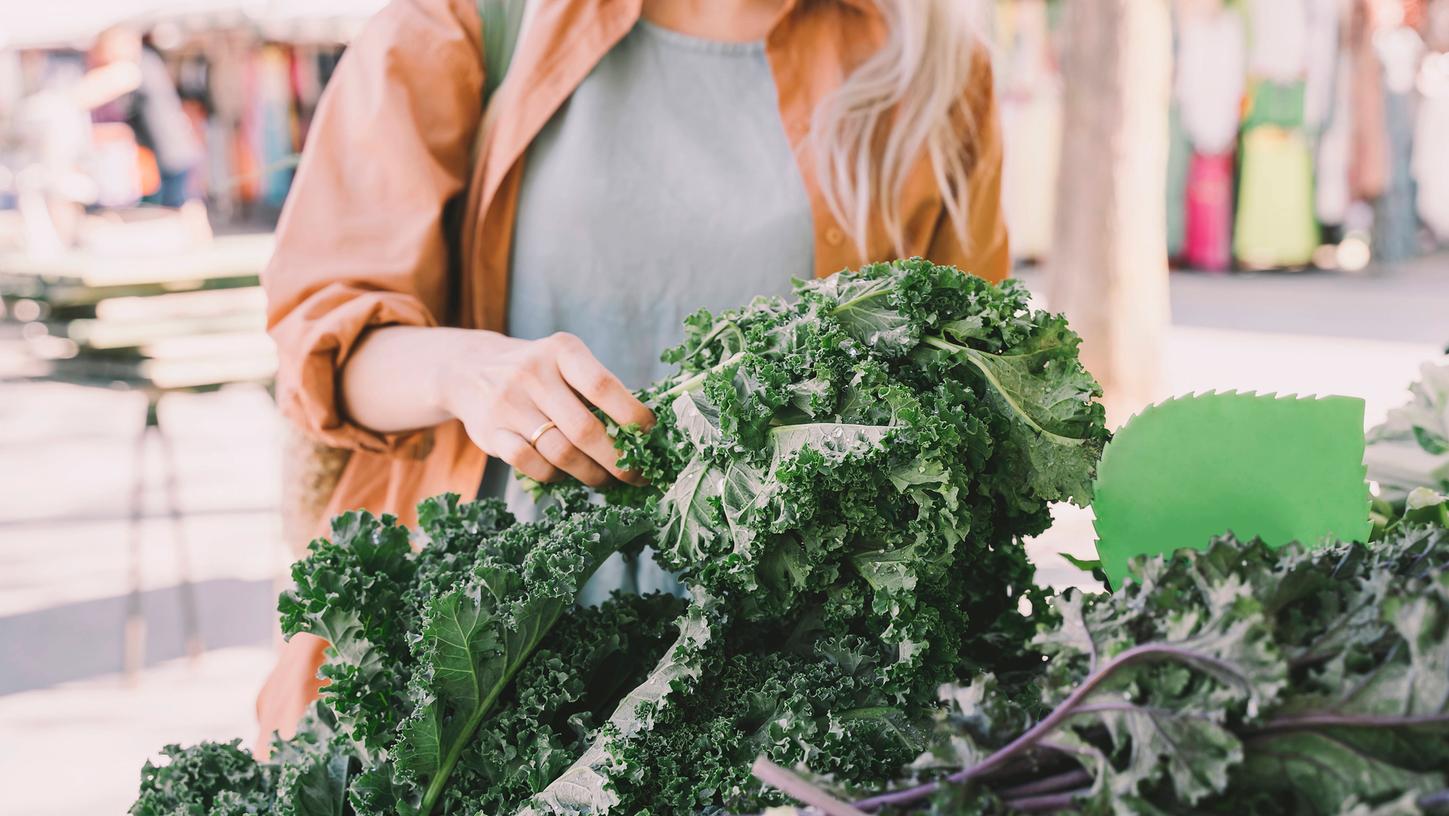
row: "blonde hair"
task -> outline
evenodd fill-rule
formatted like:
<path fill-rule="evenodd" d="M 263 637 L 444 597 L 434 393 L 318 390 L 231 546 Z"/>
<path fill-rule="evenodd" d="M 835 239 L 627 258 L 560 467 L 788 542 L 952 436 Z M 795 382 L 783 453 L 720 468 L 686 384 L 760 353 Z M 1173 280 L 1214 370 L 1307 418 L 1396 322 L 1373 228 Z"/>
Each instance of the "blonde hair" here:
<path fill-rule="evenodd" d="M 873 214 L 879 217 L 896 254 L 905 254 L 904 220 L 900 205 L 904 186 L 913 165 L 923 153 L 929 157 L 952 225 L 964 243 L 967 235 L 967 183 L 974 159 L 969 148 L 978 127 L 970 107 L 961 103 L 971 76 L 975 49 L 979 47 L 974 32 L 972 3 L 961 0 L 875 0 L 890 30 L 885 45 L 850 74 L 841 86 L 817 106 L 811 129 L 817 180 L 825 202 L 865 259 Z"/>

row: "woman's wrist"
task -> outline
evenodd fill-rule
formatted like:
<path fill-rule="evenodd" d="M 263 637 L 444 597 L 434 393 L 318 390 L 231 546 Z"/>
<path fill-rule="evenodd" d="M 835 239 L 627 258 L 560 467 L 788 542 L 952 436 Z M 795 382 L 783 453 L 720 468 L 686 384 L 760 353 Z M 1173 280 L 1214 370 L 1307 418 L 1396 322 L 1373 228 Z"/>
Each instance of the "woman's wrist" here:
<path fill-rule="evenodd" d="M 497 359 L 506 349 L 506 344 L 520 342 L 493 332 L 440 327 L 387 326 L 373 329 L 362 338 L 340 373 L 340 408 L 349 421 L 379 433 L 397 433 L 430 427 L 458 416 L 458 409 L 464 409 L 458 383 L 470 371 L 475 373 L 480 360 Z"/>
<path fill-rule="evenodd" d="M 445 328 L 434 330 L 438 344 L 435 357 L 440 363 L 434 368 L 428 399 L 431 408 L 452 418 L 460 418 L 461 407 L 459 394 L 465 390 L 457 386 L 476 374 L 479 360 L 496 359 L 510 345 L 524 342 L 493 331 Z"/>

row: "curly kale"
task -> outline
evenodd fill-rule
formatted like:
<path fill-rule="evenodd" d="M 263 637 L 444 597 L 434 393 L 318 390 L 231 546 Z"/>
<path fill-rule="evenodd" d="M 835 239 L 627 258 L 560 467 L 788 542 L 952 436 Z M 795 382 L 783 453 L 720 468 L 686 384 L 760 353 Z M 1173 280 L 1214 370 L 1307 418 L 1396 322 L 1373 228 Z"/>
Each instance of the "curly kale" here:
<path fill-rule="evenodd" d="M 878 265 L 797 286 L 797 299 L 768 298 L 714 318 L 704 311 L 689 319 L 685 344 L 665 354 L 681 371 L 642 393 L 661 419 L 649 434 L 620 430 L 624 463 L 638 468 L 664 491 L 659 505 L 665 528 L 659 547 L 663 562 L 717 597 L 746 597 L 745 615 L 776 618 L 794 608 L 801 594 L 831 586 L 843 560 L 856 557 L 907 581 L 919 571 L 943 568 L 942 555 L 966 538 L 1036 534 L 1049 523 L 1048 502 L 1089 499 L 1095 463 L 1107 438 L 1096 384 L 1077 359 L 1078 340 L 1061 318 L 1029 309 L 1027 290 L 1011 282 L 999 286 L 923 260 Z"/>
<path fill-rule="evenodd" d="M 168 762 L 159 765 L 147 760 L 141 772 L 140 795 L 129 811 L 132 816 L 241 816 L 246 814 L 269 813 L 276 798 L 277 768 L 258 764 L 237 739 L 227 743 L 210 742 L 184 749 L 177 745 L 168 745 L 161 750 Z"/>
<path fill-rule="evenodd" d="M 320 711 L 336 713 L 325 738 L 304 736 L 284 746 L 278 765 L 240 765 L 267 780 L 252 812 L 409 815 L 527 812 L 686 812 L 762 806 L 781 799 L 748 774 L 755 756 L 811 764 L 849 783 L 883 778 L 923 749 L 939 683 L 986 669 L 1010 678 L 1039 664 L 1025 608 L 1051 616 L 1019 541 L 1049 525 L 1049 502 L 1086 499 L 1106 433 L 1096 384 L 1077 361 L 1077 340 L 1060 318 L 1033 310 L 1019 285 L 994 286 L 953 269 L 911 259 L 798 285 L 795 299 L 759 299 L 742 309 L 690 317 L 684 344 L 665 353 L 679 371 L 642 393 L 660 417 L 655 429 L 614 428 L 622 462 L 650 476 L 651 487 L 615 489 L 607 506 L 590 506 L 578 487 L 552 490 L 560 502 L 537 523 L 517 524 L 497 502 L 462 503 L 448 495 L 419 506 L 423 549 L 391 517 L 349 512 L 334 520 L 332 540 L 315 542 L 279 605 L 286 634 L 311 633 L 329 640 Z M 647 542 L 691 589 L 692 600 L 613 601 L 601 610 L 575 610 L 577 589 L 613 551 L 636 552 Z"/>
<path fill-rule="evenodd" d="M 423 508 L 422 518 L 442 539 L 442 548 L 427 555 L 412 555 L 404 532 L 389 518 L 375 519 L 368 514 L 344 514 L 334 527 L 340 541 L 315 547 L 318 557 L 343 548 L 354 557 L 348 567 L 305 583 L 308 561 L 299 568 L 298 588 L 283 599 L 284 630 L 289 636 L 302 630 L 326 638 L 332 645 L 324 675 L 334 680 L 322 693 L 373 761 L 354 787 L 354 801 L 361 811 L 409 809 L 426 816 L 443 800 L 449 779 L 520 670 L 602 561 L 615 551 L 639 546 L 652 528 L 646 513 L 630 508 L 597 508 L 570 513 L 552 509 L 537 523 L 511 525 L 493 532 L 501 515 L 476 507 L 460 519 L 455 506 Z M 404 659 L 395 655 L 399 629 L 409 651 Z M 408 576 L 430 582 L 418 590 L 408 586 Z M 464 549 L 451 545 L 449 535 L 470 542 Z M 385 632 L 374 642 L 370 619 Z M 374 597 L 377 605 L 354 606 Z"/>
<path fill-rule="evenodd" d="M 607 690 L 641 677 L 663 650 L 679 610 L 678 600 L 653 598 L 611 602 L 604 610 L 574 611 L 574 600 L 580 587 L 610 553 L 638 550 L 654 529 L 647 512 L 631 508 L 584 507 L 577 501 L 546 512 L 540 522 L 516 525 L 498 502 L 459 503 L 454 495 L 424 502 L 418 515 L 433 544 L 414 552 L 407 532 L 390 517 L 353 512 L 335 519 L 332 539 L 313 542 L 309 557 L 293 568 L 296 586 L 279 601 L 285 634 L 312 633 L 331 643 L 321 674 L 328 682 L 321 692 L 327 739 L 320 739 L 313 728 L 283 745 L 277 763 L 259 767 L 243 754 L 209 745 L 174 754 L 172 766 L 187 780 L 197 776 L 185 762 L 234 762 L 216 785 L 218 797 L 255 775 L 272 787 L 256 786 L 256 797 L 276 799 L 265 807 L 247 799 L 248 813 L 335 812 L 290 804 L 299 800 L 275 781 L 296 780 L 345 794 L 357 813 L 469 813 L 448 784 L 455 771 L 481 780 L 471 798 L 501 802 L 535 792 L 578 754 L 577 744 L 596 710 L 609 710 L 620 695 Z M 535 748 L 552 745 L 554 759 L 538 751 L 487 752 L 484 747 L 527 736 Z M 204 808 L 213 808 L 208 778 L 173 787 L 194 792 Z M 559 619 L 566 619 L 561 638 L 548 639 Z M 610 681 L 583 685 L 591 675 Z"/>
<path fill-rule="evenodd" d="M 929 714 L 940 683 L 985 669 L 1009 675 L 1039 663 L 1023 605 L 1050 616 L 1019 541 L 1046 528 L 1050 501 L 1088 498 L 1096 460 L 1107 437 L 1096 384 L 1077 361 L 1077 339 L 1058 317 L 1030 309 L 1026 291 L 1012 283 L 997 287 L 953 269 L 911 259 L 798 285 L 795 299 L 763 298 L 742 309 L 690 317 L 685 343 L 665 354 L 680 370 L 641 394 L 660 417 L 653 430 L 616 429 L 623 462 L 652 479 L 651 488 L 620 488 L 609 497 L 619 503 L 658 508 L 657 558 L 707 600 L 710 634 L 678 681 L 645 697 L 645 726 L 598 737 L 611 765 L 591 756 L 536 802 L 539 811 L 680 813 L 722 807 L 743 812 L 776 802 L 748 773 L 757 754 L 779 762 L 821 762 L 844 781 L 867 783 L 923 748 L 911 722 Z"/>
<path fill-rule="evenodd" d="M 1203 551 L 1181 550 L 1172 556 L 1137 560 L 1134 569 L 1141 578 L 1112 595 L 1068 595 L 1057 600 L 1058 619 L 1039 633 L 1035 643 L 1049 659 L 1039 673 L 1006 680 L 987 674 L 942 692 L 949 709 L 938 724 L 934 750 L 913 764 L 917 777 L 897 790 L 856 801 L 856 809 L 887 812 L 994 813 L 1071 809 L 1094 814 L 1224 813 L 1261 814 L 1415 813 L 1433 811 L 1449 781 L 1449 530 L 1411 525 L 1372 546 L 1346 542 L 1313 551 L 1294 544 L 1274 551 L 1261 542 L 1222 538 Z"/>
<path fill-rule="evenodd" d="M 702 681 L 683 704 L 665 706 L 651 728 L 632 740 L 622 742 L 614 755 L 617 765 L 610 777 L 621 813 L 683 813 L 723 806 L 739 813 L 783 801 L 765 791 L 750 774 L 750 760 L 763 753 L 788 763 L 807 762 L 820 769 L 869 778 L 887 777 L 918 754 L 925 743 L 913 720 L 920 712 L 900 709 L 882 689 L 870 667 L 854 662 L 859 655 L 843 644 L 813 656 L 755 650 L 713 655 L 702 666 Z"/>
<path fill-rule="evenodd" d="M 583 752 L 591 729 L 610 712 L 623 693 L 640 682 L 672 642 L 684 602 L 674 596 L 615 596 L 599 607 L 567 609 L 501 698 L 493 715 L 483 722 L 462 755 L 445 794 L 434 812 L 456 814 L 507 813 L 540 791 Z M 180 816 L 264 814 L 279 816 L 332 816 L 410 812 L 399 791 L 388 764 L 380 762 L 365 770 L 356 745 L 337 733 L 338 718 L 321 703 L 305 719 L 294 739 L 276 741 L 270 762 L 257 763 L 236 739 L 230 743 L 204 743 L 185 749 L 174 745 L 163 748 L 166 764 L 147 763 L 142 772 L 141 795 L 131 809 L 132 816 Z"/>
<path fill-rule="evenodd" d="M 1011 282 L 997 287 L 952 269 L 912 259 L 797 285 L 797 299 L 758 299 L 744 309 L 690 318 L 686 342 L 665 356 L 680 364 L 680 372 L 642 393 L 658 410 L 660 421 L 648 435 L 622 429 L 623 460 L 654 480 L 663 530 L 656 548 L 661 562 L 750 620 L 776 620 L 818 603 L 846 582 L 862 581 L 876 617 L 871 630 L 908 651 L 928 637 L 924 626 L 913 623 L 917 584 L 964 565 L 958 549 L 980 550 L 1040 532 L 1049 524 L 1048 502 L 1088 498 L 1096 460 L 1107 437 L 1096 384 L 1076 359 L 1077 340 L 1060 318 L 1029 309 L 1027 291 Z M 638 503 L 641 489 L 624 487 L 622 498 Z"/>
<path fill-rule="evenodd" d="M 684 609 L 684 601 L 673 596 L 655 594 L 647 596 L 617 596 L 598 608 L 575 608 L 567 612 L 541 647 L 518 674 L 509 693 L 468 746 L 448 787 L 447 800 L 440 805 L 439 812 L 465 814 L 508 813 L 542 790 L 579 757 L 588 744 L 588 737 L 625 693 L 643 681 L 654 663 L 663 655 L 676 636 L 675 620 Z"/>

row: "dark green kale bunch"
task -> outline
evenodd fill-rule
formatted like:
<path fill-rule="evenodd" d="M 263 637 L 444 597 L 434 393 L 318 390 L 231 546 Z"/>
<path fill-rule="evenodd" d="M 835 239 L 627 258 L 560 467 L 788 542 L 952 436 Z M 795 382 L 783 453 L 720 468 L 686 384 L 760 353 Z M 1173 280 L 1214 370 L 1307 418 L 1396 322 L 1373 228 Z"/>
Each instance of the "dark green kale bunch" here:
<path fill-rule="evenodd" d="M 540 790 L 584 750 L 587 732 L 644 676 L 674 640 L 684 601 L 666 596 L 616 598 L 593 610 L 574 607 L 577 591 L 609 554 L 638 550 L 654 531 L 647 512 L 627 507 L 590 507 L 574 495 L 534 523 L 515 524 L 499 502 L 462 503 L 449 494 L 419 507 L 420 526 L 432 543 L 417 551 L 393 518 L 348 512 L 334 520 L 332 539 L 317 540 L 292 572 L 297 586 L 279 601 L 286 635 L 307 632 L 329 640 L 321 702 L 295 739 L 278 743 L 273 761 L 258 765 L 234 743 L 168 750 L 169 764 L 146 767 L 135 813 L 415 814 L 507 811 Z"/>
<path fill-rule="evenodd" d="M 1027 609 L 1051 616 L 1019 541 L 1049 524 L 1048 502 L 1086 499 L 1105 434 L 1096 384 L 1077 362 L 1077 339 L 1059 318 L 1031 309 L 1020 286 L 993 286 L 949 268 L 913 259 L 799 285 L 796 299 L 761 299 L 738 311 L 691 317 L 684 345 L 668 353 L 680 372 L 645 393 L 661 418 L 653 432 L 617 428 L 623 461 L 650 476 L 653 487 L 617 490 L 606 507 L 591 506 L 577 487 L 553 490 L 559 502 L 536 523 L 515 524 L 499 504 L 442 497 L 420 506 L 421 550 L 391 518 L 345 513 L 292 573 L 297 586 L 280 601 L 284 632 L 315 634 L 330 641 L 322 703 L 311 724 L 268 765 L 240 763 L 232 776 L 188 774 L 184 760 L 216 762 L 209 744 L 178 755 L 180 781 L 170 786 L 208 807 L 224 795 L 244 796 L 241 812 L 416 815 L 527 812 L 689 813 L 784 801 L 749 775 L 756 755 L 818 767 L 849 783 L 884 778 L 925 748 L 939 683 L 986 670 L 1008 679 L 1038 668 Z M 691 599 L 616 599 L 597 611 L 573 608 L 578 589 L 609 554 L 637 552 L 646 543 L 691 586 Z"/>
<path fill-rule="evenodd" d="M 854 807 L 871 812 L 994 813 L 1074 810 L 1091 814 L 1229 813 L 1238 814 L 1402 814 L 1449 811 L 1449 530 L 1409 525 L 1372 546 L 1346 542 L 1311 551 L 1294 544 L 1274 551 L 1256 540 L 1219 539 L 1207 549 L 1136 561 L 1134 571 L 1142 577 L 1114 594 L 1057 598 L 1057 619 L 1037 636 L 1036 645 L 1049 659 L 1039 674 L 1006 680 L 986 674 L 942 694 L 951 709 L 940 721 L 934 750 L 913 765 L 917 777 L 894 791 L 857 801 Z"/>
<path fill-rule="evenodd" d="M 172 744 L 161 751 L 168 762 L 158 765 L 148 761 L 142 769 L 139 797 L 129 812 L 135 816 L 239 816 L 243 814 L 275 814 L 279 816 L 317 816 L 342 813 L 348 785 L 360 766 L 347 739 L 337 735 L 335 718 L 325 705 L 317 705 L 304 717 L 296 736 L 289 740 L 274 740 L 272 761 L 259 764 L 237 739 L 227 743 L 207 742 L 185 749 Z"/>
<path fill-rule="evenodd" d="M 795 299 L 765 298 L 717 316 L 702 312 L 689 319 L 686 343 L 666 354 L 681 370 L 643 393 L 660 420 L 651 433 L 620 429 L 621 461 L 651 478 L 652 488 L 621 488 L 610 500 L 658 509 L 657 558 L 696 591 L 710 635 L 670 661 L 679 676 L 643 701 L 648 716 L 622 710 L 618 729 L 601 734 L 602 751 L 586 757 L 535 803 L 539 811 L 680 813 L 717 807 L 743 812 L 782 800 L 749 774 L 754 757 L 818 764 L 848 781 L 867 782 L 917 755 L 925 747 L 914 721 L 929 717 L 940 683 L 987 669 L 1007 675 L 1041 663 L 1023 607 L 1050 615 L 1019 541 L 1046 528 L 1052 500 L 1086 500 L 1106 434 L 1096 384 L 1077 360 L 1078 339 L 1059 317 L 1030 309 L 1026 290 L 1012 283 L 995 286 L 951 268 L 911 259 L 798 285 Z"/>
<path fill-rule="evenodd" d="M 238 739 L 227 743 L 205 743 L 185 749 L 178 745 L 167 745 L 161 752 L 167 761 L 162 765 L 147 761 L 141 771 L 140 795 L 129 811 L 134 816 L 191 816 L 195 814 L 230 816 L 271 812 L 276 799 L 277 769 L 269 765 L 259 765 Z"/>
<path fill-rule="evenodd" d="M 650 434 L 620 433 L 625 464 L 640 468 L 663 493 L 659 504 L 664 530 L 658 545 L 663 562 L 717 597 L 738 597 L 746 617 L 775 618 L 793 609 L 804 596 L 834 585 L 847 561 L 882 594 L 882 607 L 903 603 L 913 581 L 947 566 L 952 548 L 967 538 L 1006 540 L 1039 532 L 1050 522 L 1046 507 L 1053 500 L 1087 501 L 1096 463 L 1106 439 L 1098 386 L 1077 360 L 1078 339 L 1060 317 L 1030 309 L 1026 290 L 1012 281 L 996 286 L 951 268 L 911 259 L 798 284 L 796 299 L 762 298 L 742 309 L 690 317 L 685 343 L 664 355 L 681 370 L 640 395 L 656 409 L 660 422 Z"/>

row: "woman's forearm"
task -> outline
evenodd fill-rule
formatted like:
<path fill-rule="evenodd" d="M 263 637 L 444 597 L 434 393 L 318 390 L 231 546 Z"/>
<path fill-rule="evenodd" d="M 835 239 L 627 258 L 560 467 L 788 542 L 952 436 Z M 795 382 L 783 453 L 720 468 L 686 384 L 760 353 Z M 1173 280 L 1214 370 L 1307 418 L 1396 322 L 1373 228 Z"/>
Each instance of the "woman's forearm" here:
<path fill-rule="evenodd" d="M 490 331 L 396 326 L 373 329 L 363 339 L 340 371 L 342 410 L 353 423 L 383 434 L 427 428 L 450 419 L 458 419 L 476 446 L 538 481 L 553 481 L 566 472 L 588 485 L 602 487 L 617 479 L 640 483 L 639 475 L 619 468 L 612 438 L 592 409 L 597 408 L 620 425 L 651 425 L 653 414 L 572 335 L 560 334 L 537 340 L 520 340 Z"/>
<path fill-rule="evenodd" d="M 453 328 L 390 326 L 370 330 L 340 372 L 340 387 L 343 409 L 352 422 L 379 433 L 403 432 L 433 426 L 450 419 L 452 414 L 445 406 L 443 387 L 449 365 L 460 354 L 485 354 L 515 341 L 497 333 Z"/>

